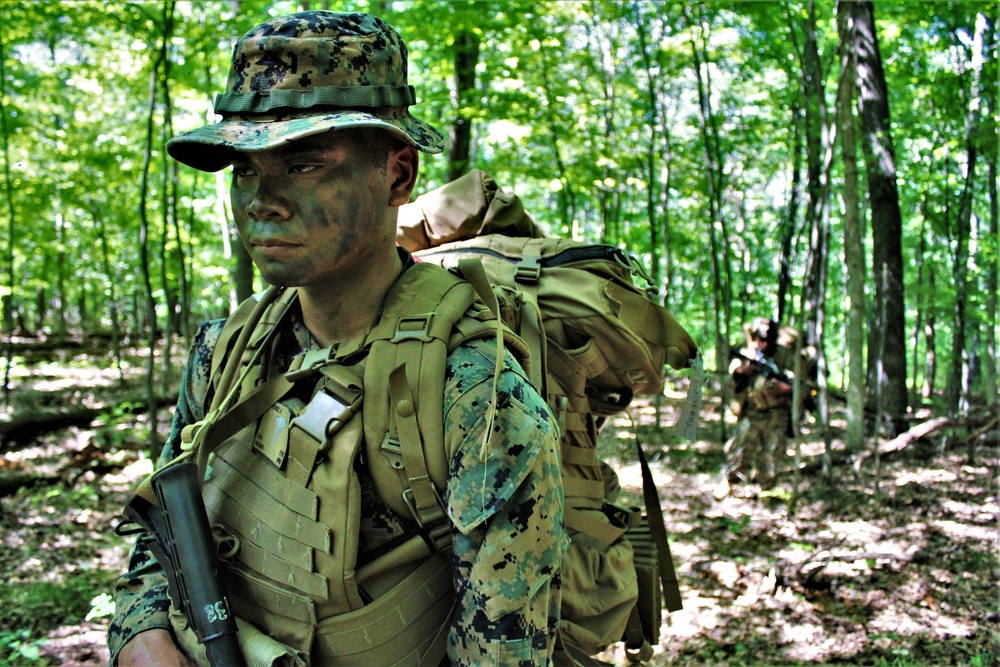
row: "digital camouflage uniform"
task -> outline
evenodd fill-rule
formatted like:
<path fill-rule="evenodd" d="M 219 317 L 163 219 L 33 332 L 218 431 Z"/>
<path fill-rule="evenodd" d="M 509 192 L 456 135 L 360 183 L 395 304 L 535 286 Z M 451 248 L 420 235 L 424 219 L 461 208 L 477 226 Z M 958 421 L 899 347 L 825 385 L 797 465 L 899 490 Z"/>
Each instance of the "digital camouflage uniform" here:
<path fill-rule="evenodd" d="M 226 92 L 217 96 L 214 111 L 226 117 L 223 123 L 205 126 L 177 136 L 167 144 L 170 156 L 203 171 L 218 171 L 231 163 L 226 149 L 255 150 L 332 129 L 371 127 L 384 129 L 425 153 L 441 153 L 445 144 L 444 136 L 433 127 L 409 114 L 408 107 L 416 102 L 414 88 L 406 83 L 407 50 L 398 33 L 387 23 L 371 15 L 313 11 L 275 18 L 249 31 L 236 45 Z"/>
<path fill-rule="evenodd" d="M 477 341 L 461 345 L 449 356 L 446 374 L 445 403 L 445 433 L 465 433 L 451 467 L 445 498 L 454 522 L 466 530 L 453 532 L 454 586 L 458 604 L 447 643 L 452 665 L 544 665 L 552 651 L 560 605 L 558 567 L 568 541 L 561 521 L 562 493 L 559 485 L 558 434 L 550 423 L 550 412 L 508 352 L 506 370 L 501 374 L 499 406 L 513 402 L 527 407 L 534 420 L 525 424 L 525 411 L 499 410 L 497 433 L 506 437 L 491 440 L 493 455 L 481 458 L 482 434 L 470 428 L 482 418 L 483 406 L 490 398 L 495 342 Z M 128 572 L 120 578 L 115 591 L 117 611 L 108 632 L 112 663 L 123 645 L 140 631 L 169 627 L 166 580 L 142 537 L 132 550 Z M 202 325 L 192 345 L 171 432 L 158 463 L 169 462 L 178 452 L 182 428 L 202 418 L 212 397 L 208 378 L 213 348 L 225 322 L 219 320 Z M 394 514 L 375 493 L 371 479 L 362 472 L 362 516 L 359 558 L 416 529 L 413 519 Z M 299 319 L 292 317 L 283 366 L 287 366 L 292 356 L 315 346 Z M 509 434 L 542 433 L 543 438 L 519 439 Z M 494 480 L 494 487 L 484 492 L 483 479 Z"/>
<path fill-rule="evenodd" d="M 773 486 L 777 474 L 784 469 L 786 464 L 788 443 L 787 430 L 791 413 L 790 404 L 760 409 L 748 404 L 743 408 L 731 439 L 726 443 L 727 469 L 731 482 L 744 481 L 757 481 L 766 487 Z"/>

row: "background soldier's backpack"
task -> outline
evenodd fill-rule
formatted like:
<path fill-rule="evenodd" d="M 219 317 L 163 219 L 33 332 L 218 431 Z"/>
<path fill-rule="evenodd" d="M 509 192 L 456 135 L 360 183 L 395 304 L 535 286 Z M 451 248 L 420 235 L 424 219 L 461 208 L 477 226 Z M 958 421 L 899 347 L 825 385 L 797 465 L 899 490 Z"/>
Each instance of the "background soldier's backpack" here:
<path fill-rule="evenodd" d="M 502 321 L 528 344 L 531 356 L 528 366 L 531 378 L 556 414 L 562 431 L 562 466 L 566 500 L 566 522 L 572 542 L 563 562 L 561 649 L 579 663 L 622 639 L 631 657 L 646 660 L 659 640 L 662 606 L 671 611 L 681 608 L 679 590 L 666 538 L 658 494 L 640 447 L 645 510 L 620 503 L 617 474 L 596 455 L 597 429 L 603 420 L 627 408 L 634 394 L 653 394 L 662 392 L 665 362 L 678 369 L 688 366 L 698 349 L 681 325 L 632 281 L 637 274 L 648 280 L 636 260 L 616 248 L 545 237 L 515 195 L 502 191 L 486 173 L 475 171 L 400 208 L 397 241 L 422 261 L 437 263 L 460 272 L 489 303 L 489 292 L 495 294 Z"/>

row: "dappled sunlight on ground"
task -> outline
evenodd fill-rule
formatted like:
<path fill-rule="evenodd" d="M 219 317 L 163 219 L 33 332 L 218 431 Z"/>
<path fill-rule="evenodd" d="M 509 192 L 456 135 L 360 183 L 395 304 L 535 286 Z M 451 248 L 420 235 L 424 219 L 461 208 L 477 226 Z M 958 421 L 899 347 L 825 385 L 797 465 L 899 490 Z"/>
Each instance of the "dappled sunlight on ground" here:
<path fill-rule="evenodd" d="M 950 664 L 990 667 L 1000 653 L 1000 564 L 998 560 L 998 447 L 984 443 L 971 465 L 964 453 L 941 448 L 938 440 L 919 441 L 881 460 L 881 476 L 876 484 L 872 460 L 857 475 L 839 440 L 833 439 L 834 480 L 822 482 L 818 462 L 826 446 L 808 431 L 800 445 L 802 476 L 796 487 L 790 471 L 771 492 L 754 485 L 728 485 L 720 473 L 723 459 L 718 403 L 706 398 L 697 441 L 683 442 L 655 423 L 675 424 L 683 393 L 672 389 L 658 407 L 637 400 L 631 419 L 613 418 L 601 434 L 600 453 L 617 469 L 626 499 L 641 505 L 641 470 L 636 458 L 636 437 L 642 443 L 658 486 L 685 607 L 666 617 L 651 666 L 851 664 L 897 667 Z M 107 611 L 96 598 L 125 567 L 129 541 L 113 534 L 116 517 L 131 490 L 153 467 L 138 434 L 149 428 L 145 417 L 127 412 L 85 428 L 66 428 L 2 453 L 0 471 L 29 471 L 40 476 L 36 485 L 0 497 L 0 562 L 10 594 L 58 605 L 50 618 L 32 601 L 22 625 L 44 629 L 41 651 L 53 664 L 77 667 L 106 664 Z M 35 393 L 30 401 L 98 401 L 107 381 L 105 372 L 59 379 L 40 372 L 35 387 L 64 388 L 61 394 Z M 600 656 L 614 664 L 627 664 L 620 645 Z M 169 409 L 157 415 L 161 438 L 169 425 Z"/>
<path fill-rule="evenodd" d="M 711 492 L 721 484 L 722 442 L 678 443 L 647 428 L 637 434 L 643 440 L 661 496 L 686 608 L 669 615 L 654 665 L 780 665 L 806 662 L 911 666 L 947 664 L 995 665 L 1000 651 L 1000 566 L 998 562 L 997 449 L 981 447 L 978 465 L 968 466 L 964 455 L 940 450 L 933 443 L 914 443 L 909 450 L 882 457 L 882 478 L 877 485 L 871 461 L 856 479 L 852 465 L 835 466 L 835 483 L 826 485 L 812 473 L 801 478 L 793 516 L 790 512 L 794 485 L 790 472 L 772 492 L 753 485 L 735 485 L 717 501 Z M 633 502 L 641 497 L 640 467 L 629 458 L 635 436 L 627 420 L 619 418 L 604 431 L 619 437 L 602 439 L 602 452 L 618 455 L 620 481 Z M 806 440 L 800 445 L 803 465 L 823 455 L 824 443 Z M 624 655 L 619 646 L 602 656 L 623 665 Z M 834 440 L 834 460 L 843 443 Z"/>

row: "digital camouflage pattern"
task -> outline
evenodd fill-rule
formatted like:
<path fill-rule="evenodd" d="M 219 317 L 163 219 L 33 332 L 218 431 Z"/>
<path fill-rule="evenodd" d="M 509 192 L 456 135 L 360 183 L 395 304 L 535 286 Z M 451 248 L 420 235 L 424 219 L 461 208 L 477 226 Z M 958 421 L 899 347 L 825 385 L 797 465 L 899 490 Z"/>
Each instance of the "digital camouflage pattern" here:
<path fill-rule="evenodd" d="M 226 92 L 216 97 L 215 112 L 223 116 L 223 121 L 176 136 L 168 144 L 168 152 L 177 160 L 203 171 L 217 171 L 230 164 L 232 151 L 258 151 L 328 130 L 355 127 L 381 127 L 423 152 L 440 153 L 446 143 L 443 135 L 430 125 L 412 116 L 407 108 L 416 102 L 414 90 L 407 82 L 408 65 L 406 44 L 391 25 L 369 14 L 322 11 L 308 11 L 272 19 L 253 28 L 238 41 L 234 49 Z"/>
<path fill-rule="evenodd" d="M 562 519 L 563 498 L 559 460 L 559 439 L 548 408 L 507 353 L 507 369 L 498 384 L 498 411 L 486 457 L 481 450 L 486 423 L 482 400 L 488 398 L 492 380 L 495 349 L 493 341 L 477 341 L 457 349 L 447 368 L 445 402 L 446 448 L 452 449 L 450 441 L 459 441 L 450 467 L 445 503 L 456 529 L 454 559 L 461 623 L 456 623 L 449 638 L 449 654 L 454 664 L 543 665 L 552 651 L 559 620 L 560 600 L 556 570 L 569 543 Z M 507 637 L 501 642 L 478 640 L 483 633 Z"/>
<path fill-rule="evenodd" d="M 727 458 L 727 471 L 731 482 L 757 481 L 765 488 L 772 488 L 777 476 L 784 468 L 787 462 L 787 430 L 790 417 L 790 406 L 778 407 L 762 410 L 747 405 L 736 426 L 734 434 L 724 447 Z"/>
<path fill-rule="evenodd" d="M 445 430 L 455 441 L 456 452 L 444 497 L 453 521 L 465 530 L 453 533 L 453 555 L 456 610 L 447 641 L 452 665 L 544 665 L 551 654 L 559 621 L 560 594 L 558 566 L 568 541 L 562 522 L 562 492 L 559 484 L 558 438 L 548 409 L 508 353 L 509 368 L 500 377 L 496 436 L 484 461 L 482 457 L 482 414 L 492 391 L 493 341 L 478 341 L 459 346 L 449 357 L 446 371 Z M 139 539 L 132 551 L 128 572 L 120 578 L 115 591 L 117 612 L 108 630 L 112 663 L 126 642 L 143 630 L 169 627 L 165 578 L 143 539 Z M 202 325 L 191 348 L 171 433 L 160 458 L 161 465 L 178 454 L 182 427 L 200 419 L 211 400 L 210 368 L 212 352 L 222 330 L 222 320 Z M 362 502 L 360 553 L 375 549 L 415 529 L 413 520 L 392 512 L 374 491 L 374 483 L 361 466 Z M 282 338 L 279 366 L 287 366 L 292 356 L 314 346 L 299 317 L 291 317 L 284 325 L 290 329 Z"/>

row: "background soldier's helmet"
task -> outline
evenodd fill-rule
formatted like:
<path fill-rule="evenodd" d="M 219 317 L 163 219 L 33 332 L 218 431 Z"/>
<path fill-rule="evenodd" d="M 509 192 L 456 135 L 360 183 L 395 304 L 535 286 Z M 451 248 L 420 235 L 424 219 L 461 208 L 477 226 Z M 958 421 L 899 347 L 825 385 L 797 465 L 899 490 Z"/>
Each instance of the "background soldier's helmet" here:
<path fill-rule="evenodd" d="M 773 353 L 773 348 L 776 344 L 779 330 L 779 325 L 774 321 L 767 318 L 759 317 L 744 325 L 744 330 L 746 337 L 747 345 L 752 346 L 755 342 L 763 350 L 771 348 Z"/>
<path fill-rule="evenodd" d="M 432 154 L 444 150 L 445 137 L 430 125 L 412 116 L 407 108 L 416 102 L 414 88 L 407 83 L 407 49 L 397 31 L 386 22 L 369 14 L 322 11 L 308 11 L 272 19 L 253 28 L 240 39 L 234 49 L 226 92 L 216 97 L 215 112 L 223 116 L 223 121 L 176 136 L 166 145 L 171 157 L 203 171 L 217 171 L 230 164 L 233 150 L 250 151 L 261 150 L 327 130 L 355 127 L 379 127 L 418 149 Z"/>

